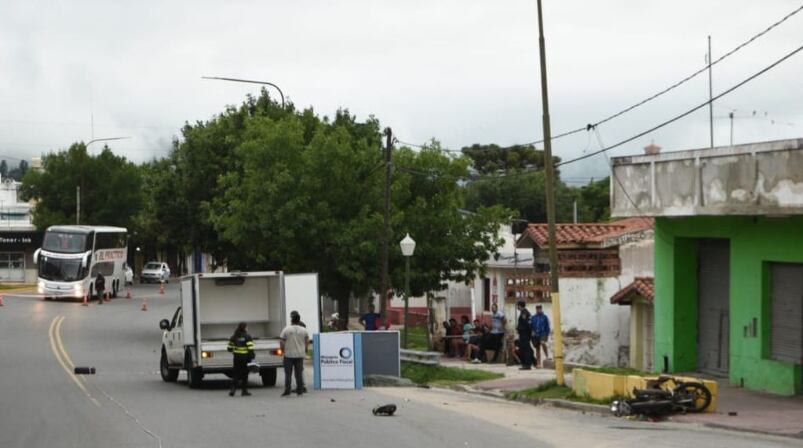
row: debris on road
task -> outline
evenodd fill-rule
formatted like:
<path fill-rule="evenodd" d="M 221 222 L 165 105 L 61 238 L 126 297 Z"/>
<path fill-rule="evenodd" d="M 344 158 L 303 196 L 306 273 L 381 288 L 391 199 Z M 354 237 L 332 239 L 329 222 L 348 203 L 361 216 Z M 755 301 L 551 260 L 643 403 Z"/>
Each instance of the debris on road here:
<path fill-rule="evenodd" d="M 377 406 L 373 409 L 373 415 L 378 416 L 393 416 L 397 408 L 395 404 L 389 404 L 385 405 Z"/>

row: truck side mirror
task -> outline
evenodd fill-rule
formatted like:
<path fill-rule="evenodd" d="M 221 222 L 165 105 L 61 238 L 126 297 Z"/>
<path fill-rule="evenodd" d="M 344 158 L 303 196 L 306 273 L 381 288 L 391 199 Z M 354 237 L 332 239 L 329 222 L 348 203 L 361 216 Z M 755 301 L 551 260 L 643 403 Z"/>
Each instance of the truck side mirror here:
<path fill-rule="evenodd" d="M 166 319 L 164 319 L 160 321 L 159 324 L 160 329 L 164 330 L 168 330 L 170 326 L 170 322 Z"/>
<path fill-rule="evenodd" d="M 88 263 L 89 253 L 87 253 L 82 257 L 82 261 L 81 264 L 82 268 L 86 268 Z"/>

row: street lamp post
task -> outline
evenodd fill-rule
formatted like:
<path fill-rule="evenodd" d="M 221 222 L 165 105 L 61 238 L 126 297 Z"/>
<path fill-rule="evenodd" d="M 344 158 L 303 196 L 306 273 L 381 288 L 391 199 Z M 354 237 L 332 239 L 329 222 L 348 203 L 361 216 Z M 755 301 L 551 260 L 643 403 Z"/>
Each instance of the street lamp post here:
<path fill-rule="evenodd" d="M 267 85 L 275 88 L 279 92 L 282 104 L 282 108 L 285 109 L 285 101 L 283 93 L 281 89 L 277 85 L 270 82 L 265 81 L 249 80 L 235 78 L 221 77 L 214 77 L 202 76 L 202 79 L 218 80 L 234 82 L 238 82 L 254 84 Z"/>
<path fill-rule="evenodd" d="M 408 324 L 409 316 L 409 288 L 410 266 L 410 259 L 414 252 L 416 244 L 414 240 L 410 236 L 408 232 L 403 240 L 401 240 L 400 245 L 401 249 L 406 261 L 405 278 L 404 316 L 404 333 L 403 346 L 406 350 L 408 347 L 408 338 L 409 328 Z"/>

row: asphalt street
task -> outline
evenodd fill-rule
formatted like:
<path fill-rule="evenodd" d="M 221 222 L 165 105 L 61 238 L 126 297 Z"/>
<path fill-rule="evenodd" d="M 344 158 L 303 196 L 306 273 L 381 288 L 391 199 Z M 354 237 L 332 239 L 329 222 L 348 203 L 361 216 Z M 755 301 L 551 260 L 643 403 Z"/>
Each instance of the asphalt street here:
<path fill-rule="evenodd" d="M 252 376 L 253 397 L 227 396 L 228 378 L 208 375 L 201 390 L 188 389 L 184 372 L 177 383 L 163 383 L 158 372 L 160 340 L 159 319 L 171 317 L 178 304 L 176 285 L 171 282 L 165 295 L 159 295 L 157 285 L 138 285 L 133 288 L 134 299 L 117 298 L 101 306 L 84 307 L 73 301 L 46 301 L 31 295 L 6 296 L 0 311 L 0 447 L 202 447 L 247 446 L 360 447 L 367 446 L 400 447 L 605 446 L 706 447 L 802 446 L 803 441 L 722 431 L 688 425 L 636 422 L 539 407 L 433 389 L 368 389 L 360 391 L 313 391 L 302 397 L 280 398 L 281 388 L 261 388 L 258 376 Z M 377 404 L 396 403 L 400 407 L 395 417 L 374 417 L 370 411 Z M 75 377 L 70 373 L 73 366 L 95 366 L 97 375 Z M 139 310 L 144 296 L 149 298 L 149 311 Z"/>

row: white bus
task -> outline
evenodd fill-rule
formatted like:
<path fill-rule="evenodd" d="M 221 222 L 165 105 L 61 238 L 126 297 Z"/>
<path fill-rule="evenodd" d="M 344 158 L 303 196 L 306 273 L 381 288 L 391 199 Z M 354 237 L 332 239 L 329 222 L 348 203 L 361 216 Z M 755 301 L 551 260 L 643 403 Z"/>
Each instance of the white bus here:
<path fill-rule="evenodd" d="M 90 299 L 95 294 L 94 281 L 99 271 L 105 277 L 106 291 L 116 297 L 125 284 L 125 269 L 127 258 L 127 229 L 119 227 L 71 225 L 50 226 L 45 232 L 41 249 L 35 251 L 33 259 L 38 266 L 38 293 L 48 299 L 54 297 L 67 297 L 82 298 L 86 294 Z"/>

